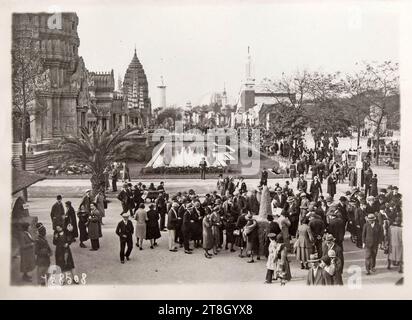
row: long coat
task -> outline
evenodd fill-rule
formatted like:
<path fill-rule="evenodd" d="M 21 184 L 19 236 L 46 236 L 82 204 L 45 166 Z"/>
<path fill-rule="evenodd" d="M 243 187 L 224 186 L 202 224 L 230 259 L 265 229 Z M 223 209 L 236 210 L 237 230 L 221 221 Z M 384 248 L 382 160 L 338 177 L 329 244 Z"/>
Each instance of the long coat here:
<path fill-rule="evenodd" d="M 213 240 L 212 227 L 212 223 L 210 217 L 205 216 L 203 219 L 202 223 L 203 247 L 205 250 L 209 250 L 213 248 L 214 241 Z"/>
<path fill-rule="evenodd" d="M 80 236 L 79 238 L 80 242 L 83 242 L 88 240 L 89 238 L 86 225 L 88 221 L 89 214 L 85 211 L 81 211 L 79 210 L 77 214 L 78 218 L 79 218 L 78 225 L 79 232 Z"/>
<path fill-rule="evenodd" d="M 376 221 L 373 227 L 370 223 L 366 223 L 363 228 L 362 236 L 362 240 L 365 245 L 366 248 L 377 248 L 382 239 L 382 234 L 381 227 Z"/>
<path fill-rule="evenodd" d="M 298 227 L 297 237 L 296 254 L 296 258 L 298 261 L 305 262 L 308 260 L 313 248 L 313 240 L 314 242 L 313 236 L 309 227 L 307 224 L 303 224 Z"/>
<path fill-rule="evenodd" d="M 64 222 L 64 218 L 65 212 L 63 204 L 61 203 L 55 202 L 57 203 L 54 203 L 51 210 L 51 214 L 52 226 L 55 231 L 56 226 L 59 225 L 62 227 L 63 227 Z"/>
<path fill-rule="evenodd" d="M 25 273 L 30 272 L 35 268 L 35 241 L 32 237 L 30 233 L 28 231 L 24 231 L 23 233 L 21 242 L 20 247 L 20 253 L 21 261 L 20 266 L 21 272 Z"/>
<path fill-rule="evenodd" d="M 148 219 L 146 210 L 141 208 L 140 208 L 136 211 L 135 215 L 136 225 L 136 237 L 140 239 L 145 239 L 146 237 L 146 224 Z"/>
<path fill-rule="evenodd" d="M 55 257 L 56 261 L 56 265 L 59 266 L 62 272 L 70 271 L 71 270 L 75 268 L 74 263 L 70 247 L 65 233 L 63 232 L 59 232 L 55 231 L 53 238 L 53 243 L 56 247 Z"/>
<path fill-rule="evenodd" d="M 327 180 L 327 193 L 331 196 L 333 197 L 336 193 L 336 184 L 337 180 L 331 176 L 329 176 Z"/>
<path fill-rule="evenodd" d="M 64 229 L 70 241 L 74 240 L 74 238 L 76 238 L 79 236 L 77 223 L 76 214 L 73 207 L 70 206 L 67 211 L 66 214 L 64 221 Z M 68 226 L 69 224 L 72 226 L 73 230 L 71 231 L 68 230 Z"/>
<path fill-rule="evenodd" d="M 160 216 L 158 212 L 155 210 L 149 210 L 147 213 L 147 217 L 148 219 L 146 225 L 146 239 L 157 239 L 161 237 L 159 223 Z"/>
<path fill-rule="evenodd" d="M 402 227 L 393 225 L 389 227 L 389 254 L 388 259 L 392 261 L 399 262 L 403 261 L 403 250 L 402 231 Z"/>
<path fill-rule="evenodd" d="M 52 251 L 48 243 L 47 239 L 40 235 L 39 236 L 35 243 L 35 245 L 36 265 L 39 267 L 49 267 L 51 262 L 50 259 L 51 254 L 52 256 Z"/>
<path fill-rule="evenodd" d="M 100 223 L 100 215 L 99 217 L 100 212 L 96 209 L 89 215 L 87 224 L 88 230 L 88 235 L 90 239 L 99 239 L 101 236 L 102 238 Z"/>

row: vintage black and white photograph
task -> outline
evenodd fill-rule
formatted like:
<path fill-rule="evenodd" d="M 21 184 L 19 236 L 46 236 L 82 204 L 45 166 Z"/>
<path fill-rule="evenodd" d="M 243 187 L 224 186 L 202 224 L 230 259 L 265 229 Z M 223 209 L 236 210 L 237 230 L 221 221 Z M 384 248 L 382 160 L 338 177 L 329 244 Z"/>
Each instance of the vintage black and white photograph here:
<path fill-rule="evenodd" d="M 60 293 L 46 289 L 86 288 L 90 286 L 134 286 L 231 285 L 258 286 L 274 292 L 317 286 L 357 289 L 387 286 L 395 291 L 404 287 L 404 273 L 410 268 L 404 260 L 404 228 L 409 220 L 404 218 L 404 192 L 400 165 L 408 165 L 409 158 L 400 158 L 405 139 L 400 129 L 404 119 L 401 91 L 411 89 L 401 85 L 401 7 L 398 2 L 381 1 L 367 2 L 240 1 L 206 2 L 173 1 L 44 3 L 3 3 L 8 11 L 9 50 L 0 62 L 11 70 L 3 90 L 11 93 L 3 108 L 10 130 L 1 147 L 11 151 L 2 172 L 11 171 L 11 185 L 1 189 L 11 196 L 2 213 L 10 230 L 2 244 L 10 253 L 2 258 L 10 268 L 6 276 L 9 287 Z"/>

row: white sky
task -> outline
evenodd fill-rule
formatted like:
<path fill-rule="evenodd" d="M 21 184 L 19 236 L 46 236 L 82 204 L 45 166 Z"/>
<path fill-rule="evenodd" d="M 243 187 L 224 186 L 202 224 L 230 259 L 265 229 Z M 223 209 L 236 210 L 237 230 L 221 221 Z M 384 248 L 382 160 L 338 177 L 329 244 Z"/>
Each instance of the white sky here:
<path fill-rule="evenodd" d="M 354 69 L 355 62 L 365 60 L 398 60 L 399 43 L 399 24 L 397 7 L 383 2 L 371 4 L 359 1 L 355 3 L 316 4 L 312 3 L 306 5 L 299 3 L 290 4 L 280 3 L 250 5 L 242 2 L 227 2 L 223 5 L 171 5 L 164 2 L 156 6 L 152 3 L 102 6 L 77 6 L 76 11 L 79 17 L 80 54 L 84 57 L 87 68 L 93 71 L 108 71 L 114 68 L 116 84 L 119 73 L 123 77 L 136 45 L 138 57 L 146 71 L 153 108 L 158 105 L 158 84 L 163 73 L 167 87 L 167 103 L 183 105 L 190 100 L 194 106 L 201 102 L 205 96 L 214 91 L 221 91 L 225 82 L 231 103 L 237 96 L 244 76 L 247 46 L 250 45 L 254 64 L 255 76 L 258 81 L 265 77 L 276 78 L 283 72 L 290 73 L 297 70 L 350 71 Z"/>

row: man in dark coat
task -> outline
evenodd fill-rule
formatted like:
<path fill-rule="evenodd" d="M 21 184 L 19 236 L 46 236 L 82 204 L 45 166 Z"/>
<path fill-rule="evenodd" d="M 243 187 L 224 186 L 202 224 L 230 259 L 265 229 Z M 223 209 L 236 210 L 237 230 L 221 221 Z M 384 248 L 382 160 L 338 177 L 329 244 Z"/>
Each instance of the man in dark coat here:
<path fill-rule="evenodd" d="M 128 198 L 127 201 L 127 205 L 131 216 L 133 216 L 134 215 L 135 207 L 134 199 L 134 195 L 132 187 L 132 183 L 128 183 L 127 186 L 126 190 Z"/>
<path fill-rule="evenodd" d="M 356 208 L 355 213 L 355 217 L 354 221 L 356 230 L 356 235 L 357 239 L 356 244 L 358 248 L 362 248 L 363 243 L 362 240 L 362 236 L 363 228 L 366 222 L 367 213 L 366 208 L 366 202 L 363 198 L 360 201 L 359 207 Z"/>
<path fill-rule="evenodd" d="M 168 213 L 167 226 L 169 237 L 169 242 L 168 240 L 169 246 L 169 251 L 174 252 L 178 251 L 177 250 L 176 246 L 175 248 L 176 232 L 178 221 L 178 213 L 177 211 L 179 207 L 179 205 L 177 202 L 173 202 L 172 206 Z"/>
<path fill-rule="evenodd" d="M 234 178 L 232 176 L 229 180 L 228 187 L 228 189 L 227 189 L 229 193 L 229 195 L 233 195 L 234 191 L 236 190 L 236 186 L 234 182 Z"/>
<path fill-rule="evenodd" d="M 156 209 L 160 216 L 160 229 L 161 231 L 165 231 L 165 218 L 167 211 L 167 206 L 166 201 L 164 197 L 163 191 L 160 191 L 158 196 L 156 200 L 155 201 Z"/>
<path fill-rule="evenodd" d="M 371 189 L 371 185 L 373 174 L 372 170 L 369 167 L 365 173 L 364 179 L 365 187 L 365 192 L 366 196 L 371 195 L 370 193 Z"/>
<path fill-rule="evenodd" d="M 117 197 L 117 199 L 121 202 L 122 208 L 122 212 L 128 212 L 129 210 L 129 205 L 128 207 L 129 199 L 129 195 L 127 190 L 128 186 L 127 184 L 123 184 L 122 190 L 119 193 Z"/>
<path fill-rule="evenodd" d="M 199 164 L 200 169 L 201 173 L 201 179 L 204 180 L 205 180 L 206 171 L 207 163 L 205 157 L 203 157 Z"/>
<path fill-rule="evenodd" d="M 130 259 L 129 257 L 133 248 L 133 243 L 132 236 L 134 232 L 134 230 L 133 223 L 129 220 L 129 216 L 130 216 L 128 212 L 123 212 L 122 215 L 123 219 L 118 224 L 115 232 L 119 236 L 120 240 L 120 260 L 123 265 L 124 261 L 124 257 L 128 260 Z M 126 246 L 127 244 L 127 250 L 125 253 Z"/>
<path fill-rule="evenodd" d="M 325 225 L 321 218 L 318 215 L 314 214 L 310 214 L 309 217 L 309 221 L 308 225 L 313 236 L 314 240 L 314 244 L 319 257 L 322 255 L 322 240 L 325 230 Z"/>
<path fill-rule="evenodd" d="M 330 214 L 329 217 L 330 219 L 329 224 L 327 228 L 327 232 L 333 235 L 333 236 L 336 240 L 336 244 L 340 246 L 343 250 L 343 243 L 345 231 L 345 225 L 343 219 L 338 216 L 339 210 L 335 210 L 335 212 Z"/>
<path fill-rule="evenodd" d="M 64 208 L 62 201 L 62 197 L 61 195 L 57 195 L 56 199 L 57 199 L 56 203 L 54 203 L 51 209 L 51 217 L 53 230 L 55 230 L 57 225 L 63 226 L 64 222 L 65 211 Z"/>
<path fill-rule="evenodd" d="M 183 216 L 182 230 L 184 247 L 184 252 L 187 254 L 191 254 L 193 249 L 190 248 L 190 242 L 193 228 L 194 220 L 192 219 L 192 215 L 193 207 L 191 203 L 190 202 L 187 206 Z"/>
<path fill-rule="evenodd" d="M 371 271 L 375 273 L 376 257 L 378 250 L 379 244 L 382 239 L 382 229 L 380 225 L 376 221 L 376 216 L 372 213 L 367 216 L 368 222 L 364 225 L 362 235 L 363 247 L 365 251 L 365 260 L 366 274 L 369 275 Z"/>
<path fill-rule="evenodd" d="M 117 192 L 117 183 L 119 172 L 118 170 L 114 165 L 111 172 L 112 186 L 112 190 L 113 192 Z"/>
<path fill-rule="evenodd" d="M 261 171 L 260 186 L 262 186 L 267 185 L 268 173 L 269 172 L 265 169 L 267 168 L 263 168 L 262 173 Z"/>

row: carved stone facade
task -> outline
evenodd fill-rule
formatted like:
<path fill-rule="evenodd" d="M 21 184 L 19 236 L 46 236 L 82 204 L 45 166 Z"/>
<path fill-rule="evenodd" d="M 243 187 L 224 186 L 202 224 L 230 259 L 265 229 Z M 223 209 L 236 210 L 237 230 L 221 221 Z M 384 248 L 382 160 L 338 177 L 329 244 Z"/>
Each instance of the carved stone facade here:
<path fill-rule="evenodd" d="M 49 13 L 21 13 L 13 15 L 12 29 L 13 33 L 13 41 L 20 38 L 31 38 L 39 50 L 44 61 L 45 73 L 41 76 L 42 86 L 38 88 L 33 106 L 30 110 L 30 135 L 27 136 L 33 144 L 47 144 L 58 139 L 64 135 L 77 135 L 82 127 L 90 127 L 98 124 L 104 129 L 111 131 L 131 126 L 147 127 L 150 122 L 151 112 L 151 105 L 148 93 L 148 83 L 142 66 L 135 53 L 124 78 L 123 86 L 123 92 L 115 91 L 113 69 L 109 72 L 92 72 L 88 71 L 82 57 L 77 54 L 80 42 L 77 31 L 79 20 L 76 13 L 61 13 L 61 19 L 50 28 L 50 20 L 53 16 Z M 17 123 L 13 123 L 14 142 L 21 141 L 21 126 Z"/>

